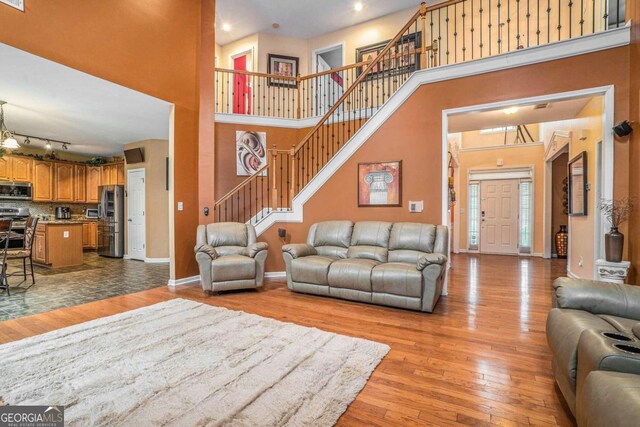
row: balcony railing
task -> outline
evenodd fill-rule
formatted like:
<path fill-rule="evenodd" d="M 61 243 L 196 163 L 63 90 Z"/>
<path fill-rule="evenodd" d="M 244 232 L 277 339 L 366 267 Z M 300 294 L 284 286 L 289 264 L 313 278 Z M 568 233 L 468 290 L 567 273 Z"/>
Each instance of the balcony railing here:
<path fill-rule="evenodd" d="M 288 77 L 220 69 L 216 70 L 217 95 L 216 112 L 297 119 L 322 116 L 308 134 L 290 150 L 268 150 L 267 163 L 253 175 L 216 202 L 216 221 L 234 221 L 258 223 L 271 212 L 291 210 L 294 198 L 320 171 L 360 128 L 402 85 L 417 70 L 474 60 L 595 33 L 623 25 L 624 2 L 604 0 L 456 0 L 429 7 L 424 4 L 375 57 L 368 61 L 307 76 Z"/>

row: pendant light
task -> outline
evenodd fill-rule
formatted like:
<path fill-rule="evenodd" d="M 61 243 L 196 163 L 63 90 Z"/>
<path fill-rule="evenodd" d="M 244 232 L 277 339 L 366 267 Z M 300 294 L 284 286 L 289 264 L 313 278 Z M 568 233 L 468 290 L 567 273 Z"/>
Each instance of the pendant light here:
<path fill-rule="evenodd" d="M 17 141 L 14 137 L 12 132 L 7 129 L 4 119 L 4 115 L 3 106 L 6 102 L 4 101 L 0 101 L 0 147 L 8 149 L 16 149 L 20 147 Z"/>

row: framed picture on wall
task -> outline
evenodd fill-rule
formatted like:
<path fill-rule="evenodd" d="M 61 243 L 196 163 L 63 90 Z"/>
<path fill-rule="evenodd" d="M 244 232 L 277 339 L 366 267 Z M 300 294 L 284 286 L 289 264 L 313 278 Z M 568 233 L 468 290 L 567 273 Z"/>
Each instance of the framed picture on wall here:
<path fill-rule="evenodd" d="M 249 176 L 254 174 L 267 163 L 266 132 L 236 131 L 236 149 L 237 171 L 237 176 Z"/>
<path fill-rule="evenodd" d="M 402 206 L 402 161 L 391 161 L 389 162 L 363 163 L 358 163 L 358 206 L 362 207 L 381 206 L 394 207 Z"/>
<path fill-rule="evenodd" d="M 272 54 L 268 54 L 268 74 L 297 78 L 298 72 L 299 58 L 295 57 Z M 269 86 L 289 87 L 296 88 L 297 86 L 297 81 L 290 79 L 280 79 L 271 77 L 267 82 Z"/>
<path fill-rule="evenodd" d="M 397 43 L 395 49 L 391 49 L 377 65 L 366 79 L 375 79 L 381 71 L 392 70 L 394 74 L 407 73 L 417 70 L 420 58 L 421 40 L 421 31 L 403 36 Z M 356 49 L 356 62 L 373 61 L 379 56 L 390 40 L 365 46 Z M 358 67 L 357 72 L 358 76 L 363 71 L 364 67 Z"/>
<path fill-rule="evenodd" d="M 587 216 L 588 200 L 587 193 L 588 189 L 587 172 L 588 172 L 587 153 L 588 152 L 584 151 L 571 159 L 568 166 L 568 194 L 569 210 L 568 214 L 571 216 Z"/>

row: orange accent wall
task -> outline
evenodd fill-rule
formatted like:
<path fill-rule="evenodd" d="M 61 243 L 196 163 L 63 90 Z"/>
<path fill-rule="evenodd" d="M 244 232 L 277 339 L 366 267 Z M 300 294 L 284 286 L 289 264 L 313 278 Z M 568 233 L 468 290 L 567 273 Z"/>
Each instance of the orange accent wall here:
<path fill-rule="evenodd" d="M 282 150 L 287 150 L 299 143 L 310 130 L 307 128 L 298 129 L 294 128 L 280 127 L 260 126 L 226 123 L 218 123 L 215 127 L 215 139 L 217 142 L 215 149 L 215 195 L 218 200 L 248 177 L 236 175 L 236 131 L 245 131 L 266 132 L 267 149 L 275 148 Z"/>
<path fill-rule="evenodd" d="M 210 190 L 199 185 L 199 181 L 213 183 L 213 172 L 205 160 L 199 162 L 199 148 L 206 157 L 212 152 L 204 150 L 212 141 L 213 114 L 204 114 L 201 128 L 200 105 L 209 102 L 213 105 L 213 78 L 207 78 L 213 71 L 215 0 L 188 1 L 182 0 L 154 0 L 138 1 L 68 0 L 50 1 L 35 0 L 25 2 L 25 13 L 3 6 L 0 15 L 0 41 L 15 47 L 90 74 L 175 104 L 175 173 L 174 178 L 175 200 L 184 202 L 184 211 L 175 211 L 175 277 L 180 278 L 198 274 L 192 250 L 195 240 L 195 230 L 199 220 L 199 200 L 214 200 Z"/>
<path fill-rule="evenodd" d="M 629 115 L 628 93 L 629 89 L 629 47 L 622 47 L 571 58 L 459 79 L 425 85 L 418 89 L 396 112 L 363 146 L 304 206 L 304 223 L 277 223 L 260 237 L 271 245 L 266 271 L 284 271 L 281 250 L 282 244 L 277 236 L 277 228 L 286 228 L 288 233 L 287 241 L 304 242 L 311 223 L 332 219 L 408 221 L 441 223 L 441 178 L 442 110 L 466 106 L 615 84 L 615 120 L 621 120 Z M 357 162 L 403 160 L 403 207 L 394 208 L 357 208 L 356 179 Z M 615 193 L 618 198 L 627 195 L 629 190 L 629 144 L 615 143 Z M 409 214 L 407 206 L 409 200 L 425 200 L 425 212 L 418 214 Z"/>

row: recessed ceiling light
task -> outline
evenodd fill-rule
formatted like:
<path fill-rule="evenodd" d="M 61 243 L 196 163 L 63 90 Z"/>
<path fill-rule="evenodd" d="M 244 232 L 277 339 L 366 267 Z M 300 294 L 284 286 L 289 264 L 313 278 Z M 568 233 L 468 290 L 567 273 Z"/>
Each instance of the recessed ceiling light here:
<path fill-rule="evenodd" d="M 354 5 L 354 10 L 358 12 L 363 10 L 363 4 L 360 2 L 356 2 Z"/>
<path fill-rule="evenodd" d="M 504 109 L 503 112 L 508 115 L 512 115 L 518 112 L 519 111 L 519 107 L 511 107 Z"/>
<path fill-rule="evenodd" d="M 231 31 L 231 25 L 227 23 L 223 23 L 222 27 L 223 31 L 227 32 Z"/>

